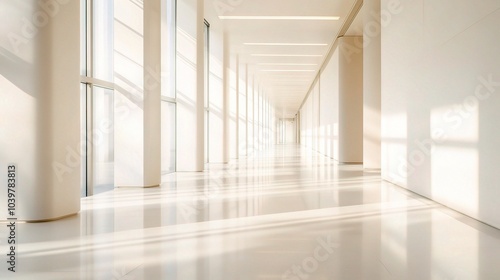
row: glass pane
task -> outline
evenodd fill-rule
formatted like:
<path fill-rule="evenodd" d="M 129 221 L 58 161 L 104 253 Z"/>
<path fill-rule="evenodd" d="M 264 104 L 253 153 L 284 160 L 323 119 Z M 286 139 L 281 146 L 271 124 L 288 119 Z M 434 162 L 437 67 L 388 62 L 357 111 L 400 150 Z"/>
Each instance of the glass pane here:
<path fill-rule="evenodd" d="M 254 113 L 253 111 L 254 116 L 253 121 L 253 135 L 254 139 L 253 140 L 253 144 L 255 149 L 258 150 L 259 144 L 259 130 L 258 126 L 259 116 L 259 106 L 258 108 L 259 92 L 260 88 L 258 88 L 258 89 L 254 91 L 254 103 L 253 107 Z"/>
<path fill-rule="evenodd" d="M 93 156 L 93 174 L 94 194 L 113 189 L 114 185 L 114 104 L 113 91 L 111 90 L 98 87 L 93 87 L 93 126 L 92 130 Z"/>
<path fill-rule="evenodd" d="M 204 29 L 204 72 L 205 70 L 204 77 L 204 105 L 205 109 L 204 120 L 205 121 L 204 128 L 204 162 L 207 163 L 209 162 L 209 110 L 210 92 L 209 83 L 210 73 L 209 60 L 210 56 L 209 47 L 209 27 L 205 22 Z"/>
<path fill-rule="evenodd" d="M 87 142 L 86 137 L 87 139 L 87 113 L 86 109 L 87 88 L 87 84 L 80 84 L 80 116 L 81 142 L 82 144 Z M 86 145 L 81 145 L 81 150 L 82 148 L 81 155 L 82 155 L 81 160 L 81 197 L 87 197 L 87 164 L 86 149 Z"/>
<path fill-rule="evenodd" d="M 209 105 L 209 79 L 210 75 L 209 60 L 210 53 L 209 52 L 209 26 L 205 24 L 204 27 L 204 66 L 205 70 L 204 85 L 204 106 L 206 109 Z"/>
<path fill-rule="evenodd" d="M 99 79 L 111 82 L 113 82 L 113 20 L 114 22 L 113 13 L 113 0 L 100 0 L 98 1 L 93 1 L 93 77 Z"/>
<path fill-rule="evenodd" d="M 207 163 L 209 162 L 209 111 L 207 110 L 205 110 L 204 119 L 205 123 L 204 128 L 204 162 Z"/>
<path fill-rule="evenodd" d="M 248 89 L 248 93 L 246 101 L 247 101 L 247 108 L 246 106 L 247 114 L 247 128 L 246 126 L 247 132 L 247 144 L 246 142 L 247 155 L 251 155 L 250 154 L 253 150 L 254 146 L 253 145 L 253 136 L 254 138 L 253 131 L 253 88 L 249 87 Z"/>
<path fill-rule="evenodd" d="M 175 120 L 176 112 L 176 107 L 175 103 L 165 102 L 167 101 L 161 101 L 162 126 L 161 130 L 162 146 L 161 145 L 162 153 L 162 174 L 166 174 L 170 173 L 175 172 L 176 146 L 176 118 Z"/>
<path fill-rule="evenodd" d="M 238 119 L 239 123 L 239 131 L 238 129 L 239 137 L 239 151 L 238 151 L 241 156 L 245 155 L 246 147 L 246 123 L 247 119 L 246 110 L 246 96 L 245 92 L 246 84 L 244 84 L 244 82 L 240 80 L 239 101 L 239 115 Z"/>
<path fill-rule="evenodd" d="M 166 71 L 166 80 L 162 84 L 162 95 L 167 97 L 176 98 L 176 87 L 175 83 L 176 79 L 175 73 L 176 65 L 176 0 L 167 0 L 167 7 L 166 16 L 167 24 L 165 40 L 162 43 L 162 45 L 166 50 L 167 55 L 162 60 L 162 66 L 164 70 L 161 71 Z"/>
<path fill-rule="evenodd" d="M 87 21 L 86 0 L 81 0 L 80 3 L 80 25 L 81 23 L 80 30 L 80 74 L 84 76 L 88 75 L 87 74 L 86 72 L 87 54 L 87 33 L 86 35 L 87 30 L 86 25 L 87 25 Z"/>

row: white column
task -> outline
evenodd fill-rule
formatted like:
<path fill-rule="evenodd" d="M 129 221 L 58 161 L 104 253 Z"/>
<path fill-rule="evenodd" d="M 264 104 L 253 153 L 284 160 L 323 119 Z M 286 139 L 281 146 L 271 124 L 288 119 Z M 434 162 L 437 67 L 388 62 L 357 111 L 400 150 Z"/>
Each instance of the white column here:
<path fill-rule="evenodd" d="M 205 26 L 204 19 L 204 0 L 197 0 L 196 11 L 196 78 L 196 171 L 204 171 L 204 157 L 205 153 L 204 149 L 205 125 L 204 97 L 205 87 L 205 54 L 204 39 L 205 41 L 204 30 Z"/>
<path fill-rule="evenodd" d="M 247 88 L 247 78 L 246 80 L 247 75 L 245 69 L 239 66 L 238 71 L 240 78 L 239 85 L 238 112 L 239 116 L 238 123 L 238 156 L 245 156 L 246 146 L 246 136 L 247 130 L 246 132 L 247 106 L 246 100 Z M 245 74 L 242 73 L 245 71 Z"/>
<path fill-rule="evenodd" d="M 236 125 L 236 131 L 235 129 L 236 137 L 234 150 L 235 152 L 235 156 L 237 160 L 239 157 L 239 148 L 240 150 L 239 143 L 239 120 L 240 116 L 239 105 L 239 97 L 240 93 L 239 86 L 239 78 L 240 80 L 239 73 L 239 58 L 237 55 L 236 60 L 236 74 L 235 72 L 236 81 L 235 85 L 236 89 L 236 120 L 235 118 Z"/>
<path fill-rule="evenodd" d="M 364 1 L 364 38 L 365 42 L 363 50 L 363 81 L 364 85 L 363 94 L 363 120 L 364 124 L 363 133 L 364 137 L 363 144 L 363 160 L 364 168 L 371 169 L 381 169 L 381 34 L 380 13 L 381 9 L 380 0 Z"/>
<path fill-rule="evenodd" d="M 264 89 L 262 89 L 262 94 L 260 98 L 260 120 L 259 124 L 260 132 L 260 143 L 261 149 L 264 149 L 264 112 L 265 108 L 264 101 L 266 97 L 266 95 Z"/>
<path fill-rule="evenodd" d="M 267 148 L 268 142 L 268 99 L 267 101 L 268 97 L 266 94 L 264 102 L 264 121 L 263 123 L 264 131 L 263 135 L 264 139 L 264 147 Z"/>
<path fill-rule="evenodd" d="M 267 108 L 266 113 L 266 132 L 267 138 L 266 142 L 267 144 L 267 148 L 269 148 L 270 144 L 270 98 L 268 95 L 266 107 Z"/>
<path fill-rule="evenodd" d="M 229 101 L 231 88 L 230 87 L 230 54 L 229 37 L 228 33 L 224 33 L 223 46 L 223 88 L 223 119 L 223 139 L 220 139 L 224 142 L 223 149 L 223 162 L 225 163 L 229 162 L 230 154 L 230 133 L 230 112 L 229 107 L 230 103 Z"/>
<path fill-rule="evenodd" d="M 249 93 L 249 89 L 250 85 L 248 75 L 248 64 L 246 64 L 245 67 L 245 79 L 246 85 L 245 89 L 246 101 L 246 113 L 245 111 L 246 117 L 245 121 L 246 137 L 245 152 L 245 156 L 248 156 L 249 144 L 250 143 L 249 138 L 249 100 L 250 102 Z"/>
<path fill-rule="evenodd" d="M 161 184 L 161 117 L 161 78 L 161 5 L 161 0 L 144 1 L 144 63 L 145 67 L 144 76 L 144 181 L 143 186 L 157 186 Z"/>
<path fill-rule="evenodd" d="M 261 85 L 259 85 L 257 93 L 257 129 L 256 144 L 256 148 L 257 146 L 258 150 L 261 150 L 261 113 L 262 109 L 261 107 L 262 93 L 262 89 Z"/>
<path fill-rule="evenodd" d="M 252 80 L 252 86 L 248 93 L 249 93 L 248 98 L 248 123 L 247 144 L 247 155 L 253 154 L 254 150 L 254 128 L 253 124 L 254 120 L 254 94 L 255 82 L 255 78 L 253 75 Z"/>
<path fill-rule="evenodd" d="M 176 22 L 177 26 L 176 35 L 176 89 L 177 93 L 176 114 L 176 123 L 177 127 L 176 136 L 177 147 L 176 164 L 177 171 L 184 172 L 203 171 L 204 165 L 204 70 L 204 40 L 203 31 L 204 27 L 203 4 L 203 0 L 183 0 L 177 2 L 177 15 Z"/>
<path fill-rule="evenodd" d="M 258 144 L 257 146 L 258 140 L 257 142 L 258 136 L 258 127 L 257 129 L 258 121 L 258 107 L 256 104 L 258 99 L 259 89 L 260 85 L 257 84 L 254 89 L 253 94 L 254 92 L 253 101 L 253 116 L 254 114 L 253 121 L 253 146 L 255 150 L 258 150 Z"/>
<path fill-rule="evenodd" d="M 160 0 L 145 2 L 142 8 L 122 1 L 115 1 L 114 10 L 115 21 L 119 21 L 122 25 L 116 25 L 114 30 L 115 68 L 115 119 L 114 174 L 116 187 L 149 187 L 158 186 L 161 182 L 161 118 L 161 75 L 161 4 Z M 138 25 L 137 21 L 143 23 Z"/>
<path fill-rule="evenodd" d="M 361 163 L 363 159 L 363 57 L 362 52 L 350 52 L 351 46 L 354 46 L 356 41 L 360 41 L 358 37 L 343 37 L 339 39 L 339 48 L 340 52 L 339 59 L 339 149 L 339 162 L 346 163 Z"/>
<path fill-rule="evenodd" d="M 80 77 L 79 72 L 80 16 L 79 1 L 66 1 L 62 4 L 54 2 L 59 12 L 50 13 L 40 7 L 38 1 L 0 1 L 0 10 L 5 11 L 0 30 L 0 44 L 2 51 L 0 58 L 0 145 L 1 149 L 0 168 L 0 178 L 2 182 L 2 190 L 0 194 L 0 220 L 15 216 L 20 220 L 38 221 L 55 219 L 76 213 L 80 210 L 81 148 L 85 143 L 80 142 Z M 11 216 L 7 212 L 7 171 L 10 164 L 15 164 L 15 186 L 11 186 L 16 192 L 16 212 Z"/>

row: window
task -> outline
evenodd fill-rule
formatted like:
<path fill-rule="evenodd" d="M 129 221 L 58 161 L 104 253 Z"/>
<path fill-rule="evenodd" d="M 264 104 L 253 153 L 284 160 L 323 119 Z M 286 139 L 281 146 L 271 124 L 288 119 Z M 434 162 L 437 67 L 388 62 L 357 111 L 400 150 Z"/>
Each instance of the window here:
<path fill-rule="evenodd" d="M 161 109 L 162 119 L 162 129 L 161 133 L 162 141 L 161 145 L 162 151 L 162 159 L 161 163 L 162 167 L 162 175 L 170 173 L 175 172 L 176 152 L 176 141 L 175 137 L 176 133 L 176 104 L 172 102 L 162 101 Z"/>
<path fill-rule="evenodd" d="M 82 159 L 82 181 L 81 192 L 82 196 L 88 196 L 112 189 L 114 185 L 114 105 L 113 62 L 113 27 L 114 17 L 113 0 L 81 0 L 81 97 L 82 103 L 81 114 L 82 138 L 86 144 Z"/>
<path fill-rule="evenodd" d="M 210 101 L 210 97 L 209 92 L 210 94 L 209 86 L 210 68 L 209 61 L 210 55 L 209 42 L 210 38 L 209 29 L 210 25 L 205 19 L 204 32 L 204 65 L 205 69 L 204 71 L 205 75 L 204 80 L 204 104 L 205 112 L 204 117 L 205 121 L 204 136 L 204 153 L 205 163 L 209 163 L 209 148 L 210 146 L 209 136 L 210 129 L 209 131 L 210 105 L 209 107 Z"/>
<path fill-rule="evenodd" d="M 161 160 L 162 175 L 168 174 L 176 171 L 176 82 L 176 0 L 168 0 L 164 16 L 167 20 L 167 25 L 163 35 L 164 41 L 162 41 L 162 46 L 166 51 L 167 55 L 163 57 L 162 66 L 164 70 L 167 74 L 165 79 L 162 80 L 161 125 L 161 149 L 162 153 Z"/>

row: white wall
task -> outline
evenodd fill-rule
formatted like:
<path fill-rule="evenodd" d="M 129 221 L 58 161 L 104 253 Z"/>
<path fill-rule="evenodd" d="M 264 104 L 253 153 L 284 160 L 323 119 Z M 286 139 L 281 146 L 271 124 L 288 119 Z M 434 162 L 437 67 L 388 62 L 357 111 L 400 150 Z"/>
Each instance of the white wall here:
<path fill-rule="evenodd" d="M 388 6 L 391 1 L 382 0 L 382 10 L 392 8 L 391 20 L 382 25 L 382 170 L 383 178 L 496 227 L 500 227 L 498 173 L 500 153 L 498 147 L 500 132 L 496 124 L 500 106 L 500 54 L 498 50 L 500 18 L 500 2 L 484 0 L 478 1 L 454 0 L 431 1 L 417 0 L 405 0 L 394 6 Z"/>
<path fill-rule="evenodd" d="M 302 144 L 343 163 L 361 163 L 363 159 L 363 65 L 363 58 L 362 51 L 353 52 L 351 47 L 359 37 L 343 37 L 338 40 L 321 72 L 319 81 L 314 83 L 308 96 L 301 109 L 301 132 Z"/>
<path fill-rule="evenodd" d="M 311 96 L 312 106 L 313 110 L 311 111 L 312 125 L 312 149 L 316 151 L 319 151 L 319 127 L 320 119 L 319 121 L 320 106 L 319 108 L 320 101 L 319 84 L 318 79 L 314 84 L 312 90 Z"/>
<path fill-rule="evenodd" d="M 303 139 L 302 144 L 307 147 L 312 148 L 312 133 L 313 129 L 312 120 L 312 114 L 313 110 L 312 103 L 312 98 L 307 98 L 301 110 L 302 119 L 301 120 L 301 128 Z"/>
<path fill-rule="evenodd" d="M 338 58 L 339 51 L 335 50 L 320 75 L 320 97 L 322 101 L 320 105 L 320 134 L 324 135 L 323 142 L 319 145 L 323 145 L 325 148 L 324 154 L 332 158 L 339 158 L 339 118 L 338 114 L 339 110 L 338 106 L 339 94 L 338 86 L 339 80 Z"/>
<path fill-rule="evenodd" d="M 297 142 L 296 141 L 296 131 L 295 120 L 293 119 L 289 119 L 285 120 L 285 143 L 289 143 L 288 144 Z"/>

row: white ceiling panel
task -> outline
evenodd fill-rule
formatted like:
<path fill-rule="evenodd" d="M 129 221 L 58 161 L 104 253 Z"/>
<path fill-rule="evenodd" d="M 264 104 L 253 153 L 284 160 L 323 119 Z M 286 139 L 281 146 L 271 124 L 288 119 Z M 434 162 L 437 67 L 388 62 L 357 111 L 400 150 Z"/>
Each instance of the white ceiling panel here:
<path fill-rule="evenodd" d="M 284 117 L 293 117 L 298 110 L 323 61 L 330 47 L 354 5 L 355 0 L 243 0 L 235 2 L 231 9 L 221 10 L 219 16 L 230 17 L 247 17 L 243 19 L 221 19 L 230 38 L 231 54 L 238 55 L 240 64 L 248 64 L 249 74 L 254 76 L 259 82 L 280 114 Z M 339 20 L 331 20 L 330 17 L 339 17 Z M 291 19 L 282 19 L 278 17 L 294 17 Z M 262 17 L 275 17 L 272 19 L 262 19 Z M 327 19 L 318 17 L 328 17 Z"/>

